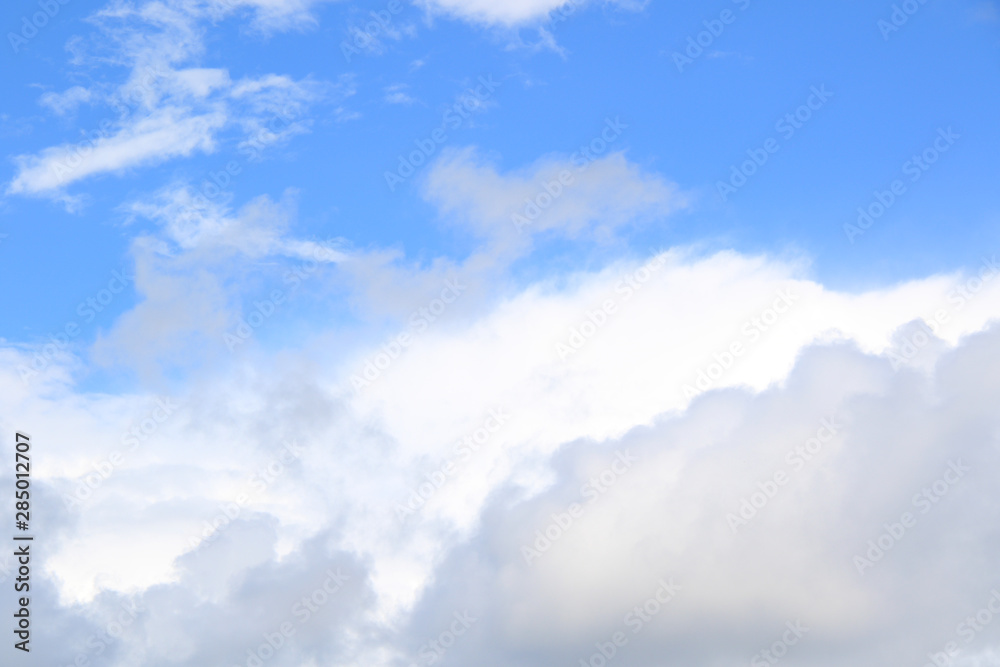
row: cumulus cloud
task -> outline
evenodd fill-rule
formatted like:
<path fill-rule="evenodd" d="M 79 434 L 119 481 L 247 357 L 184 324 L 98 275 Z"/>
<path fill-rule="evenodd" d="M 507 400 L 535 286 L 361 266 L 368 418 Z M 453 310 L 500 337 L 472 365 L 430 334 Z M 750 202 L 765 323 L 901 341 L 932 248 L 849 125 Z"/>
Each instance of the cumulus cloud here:
<path fill-rule="evenodd" d="M 707 394 L 680 417 L 662 417 L 619 438 L 581 440 L 564 446 L 552 460 L 553 483 L 528 501 L 515 486 L 495 492 L 473 537 L 447 557 L 412 617 L 415 638 L 444 623 L 450 609 L 474 606 L 481 617 L 480 632 L 457 644 L 445 663 L 519 664 L 586 663 L 620 631 L 625 641 L 616 659 L 642 665 L 669 663 L 768 664 L 763 649 L 801 665 L 884 665 L 887 655 L 900 662 L 922 664 L 952 641 L 961 648 L 962 664 L 976 664 L 975 654 L 997 650 L 1000 625 L 977 631 L 967 621 L 997 596 L 997 580 L 991 569 L 958 564 L 984 564 L 996 557 L 997 509 L 989 486 L 1000 465 L 1000 424 L 986 399 L 998 391 L 993 370 L 1000 358 L 1000 333 L 995 328 L 942 355 L 932 376 L 892 369 L 891 364 L 848 345 L 825 345 L 806 349 L 782 385 L 764 392 L 730 391 Z M 665 582 L 679 587 L 674 599 L 655 601 Z M 798 625 L 802 637 L 787 633 L 788 624 Z M 794 643 L 771 649 L 785 637 Z"/>
<path fill-rule="evenodd" d="M 41 467 L 37 481 L 47 490 L 51 545 L 44 560 L 59 601 L 91 623 L 123 601 L 138 599 L 144 611 L 136 628 L 115 644 L 114 664 L 244 663 L 250 650 L 338 563 L 356 585 L 310 630 L 289 641 L 274 664 L 304 659 L 408 665 L 462 617 L 471 625 L 439 659 L 444 664 L 579 663 L 620 630 L 630 639 L 622 654 L 642 665 L 669 658 L 704 663 L 745 662 L 780 639 L 788 621 L 810 629 L 791 650 L 801 664 L 878 664 L 888 654 L 916 661 L 950 641 L 958 622 L 987 604 L 994 581 L 996 507 L 989 499 L 1000 432 L 992 399 L 997 393 L 999 273 L 986 263 L 979 274 L 938 276 L 861 294 L 836 293 L 809 279 L 806 267 L 729 253 L 703 257 L 676 250 L 483 296 L 477 309 L 423 327 L 372 375 L 365 365 L 387 349 L 378 342 L 348 345 L 336 326 L 289 351 L 226 356 L 176 395 L 104 396 L 79 391 L 65 374 L 26 393 L 16 369 L 28 353 L 12 348 L 0 379 L 1 414 L 34 424 L 55 465 Z M 227 225 L 251 225 L 263 202 L 205 229 L 165 231 L 168 247 L 226 241 Z M 855 560 L 908 510 L 917 520 L 862 575 Z M 676 596 L 635 634 L 625 615 L 655 596 L 662 581 L 680 586 Z M 992 626 L 962 650 L 969 659 L 987 657 L 997 638 Z M 952 461 L 970 468 L 938 495 Z M 913 498 L 926 487 L 939 496 L 926 512 Z M 115 450 L 125 457 L 105 478 L 98 471 Z M 78 506 L 67 502 L 88 482 L 96 486 Z M 255 244 L 231 252 L 254 255 Z"/>
<path fill-rule="evenodd" d="M 124 205 L 129 229 L 140 228 L 129 250 L 134 301 L 89 346 L 0 341 L 0 424 L 7 433 L 30 424 L 36 453 L 32 492 L 39 544 L 31 591 L 39 664 L 174 665 L 566 665 L 771 664 L 773 656 L 808 667 L 933 663 L 946 650 L 960 667 L 996 666 L 1000 640 L 996 483 L 1000 467 L 1000 264 L 992 257 L 973 269 L 848 294 L 819 283 L 805 261 L 681 248 L 617 256 L 578 270 L 550 269 L 514 279 L 508 268 L 546 241 L 620 241 L 631 225 L 674 222 L 692 198 L 679 185 L 630 163 L 615 143 L 624 125 L 610 118 L 581 150 L 506 171 L 471 148 L 446 151 L 425 171 L 421 193 L 445 221 L 479 243 L 467 257 L 409 261 L 401 250 L 354 251 L 341 239 L 312 239 L 298 233 L 294 191 L 233 206 L 226 193 L 178 182 Z M 105 39 L 91 52 L 74 42 L 76 64 L 125 66 L 124 84 L 45 93 L 39 103 L 61 116 L 85 104 L 107 104 L 115 114 L 87 144 L 69 142 L 17 158 L 11 193 L 59 195 L 74 182 L 203 152 L 231 139 L 248 159 L 309 129 L 305 111 L 318 101 L 353 94 L 349 75 L 332 84 L 274 74 L 247 77 L 204 63 L 204 34 L 211 22 L 246 14 L 259 32 L 309 28 L 319 3 L 306 0 L 115 2 L 92 18 Z M 426 0 L 429 10 L 488 25 L 520 26 L 579 3 L 545 0 L 502 3 Z M 91 389 L 94 374 L 108 368 L 139 373 L 132 388 Z M 398 83 L 383 90 L 389 104 L 411 101 Z M 309 297 L 294 319 L 286 310 L 301 288 Z M 0 583 L 12 579 L 14 562 L 0 554 Z M 13 522 L 10 503 L 0 505 L 0 520 Z M 0 455 L 13 459 L 6 437 Z"/>

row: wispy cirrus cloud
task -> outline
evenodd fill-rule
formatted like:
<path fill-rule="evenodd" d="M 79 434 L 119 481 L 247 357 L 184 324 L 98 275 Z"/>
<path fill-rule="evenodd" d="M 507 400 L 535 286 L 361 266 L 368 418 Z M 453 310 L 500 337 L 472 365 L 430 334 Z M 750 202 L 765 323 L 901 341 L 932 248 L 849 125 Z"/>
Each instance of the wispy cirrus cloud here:
<path fill-rule="evenodd" d="M 311 272 L 346 261 L 349 256 L 340 240 L 319 241 L 294 237 L 291 230 L 296 214 L 295 191 L 288 190 L 279 201 L 261 195 L 234 211 L 224 202 L 201 198 L 185 184 L 180 183 L 165 187 L 151 197 L 129 203 L 124 209 L 132 219 L 143 218 L 156 224 L 155 232 L 138 236 L 132 243 L 137 304 L 97 338 L 93 348 L 94 358 L 102 364 L 129 367 L 151 376 L 169 367 L 183 367 L 219 352 L 226 333 L 239 321 L 245 300 L 259 295 L 261 269 L 274 277 L 288 275 L 289 269 L 309 263 Z M 283 295 L 289 287 L 282 282 Z"/>
<path fill-rule="evenodd" d="M 587 4 L 587 0 L 515 0 L 501 3 L 488 0 L 419 0 L 419 4 L 430 11 L 456 17 L 470 22 L 493 26 L 511 27 L 543 21 L 551 12 L 570 6 L 575 10 Z M 636 0 L 612 0 L 612 3 L 626 10 L 637 11 L 642 9 L 646 3 Z"/>
<path fill-rule="evenodd" d="M 58 115 L 66 115 L 73 112 L 81 105 L 91 101 L 94 96 L 93 92 L 89 89 L 81 86 L 74 86 L 60 93 L 52 92 L 45 92 L 39 99 L 40 104 L 50 109 Z"/>
<path fill-rule="evenodd" d="M 177 157 L 187 156 L 197 151 L 208 152 L 214 150 L 216 132 L 227 124 L 226 114 L 222 109 L 199 115 L 192 114 L 190 109 L 178 108 L 162 108 L 113 133 L 88 143 L 66 144 L 45 149 L 36 155 L 24 155 L 14 158 L 19 172 L 8 187 L 8 194 L 41 194 L 59 190 L 76 181 L 101 173 L 116 172 Z"/>
<path fill-rule="evenodd" d="M 239 1 L 205 5 L 180 2 L 115 3 L 90 17 L 100 36 L 90 49 L 79 47 L 73 62 L 80 67 L 123 66 L 130 70 L 124 82 L 110 89 L 106 84 L 74 86 L 60 93 L 48 92 L 41 97 L 40 104 L 63 116 L 83 103 L 107 107 L 111 113 L 91 130 L 84 141 L 72 141 L 13 157 L 17 171 L 7 186 L 7 194 L 48 196 L 73 202 L 65 188 L 76 182 L 102 174 L 120 174 L 135 169 L 201 153 L 212 153 L 240 129 L 245 137 L 253 137 L 256 144 L 273 144 L 308 130 L 307 106 L 322 100 L 341 101 L 354 92 L 345 80 L 332 84 L 274 74 L 233 79 L 227 68 L 200 67 L 204 36 L 210 21 L 245 8 L 255 9 L 255 25 L 275 30 L 299 28 L 311 21 L 313 2 L 255 2 Z M 288 119 L 278 132 L 263 132 L 277 113 Z"/>

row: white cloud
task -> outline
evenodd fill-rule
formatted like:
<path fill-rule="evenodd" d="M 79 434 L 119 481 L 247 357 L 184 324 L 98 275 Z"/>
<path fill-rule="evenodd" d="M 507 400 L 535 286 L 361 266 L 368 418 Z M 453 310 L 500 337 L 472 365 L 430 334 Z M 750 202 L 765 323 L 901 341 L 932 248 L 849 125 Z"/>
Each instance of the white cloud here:
<path fill-rule="evenodd" d="M 571 3 L 573 0 L 514 0 L 510 2 L 498 3 L 487 0 L 428 0 L 423 4 L 431 9 L 479 23 L 494 24 L 509 26 L 538 20 L 544 18 L 552 11 Z"/>
<path fill-rule="evenodd" d="M 253 27 L 266 33 L 296 29 L 301 30 L 315 27 L 318 21 L 315 15 L 316 7 L 332 0 L 209 0 L 207 6 L 210 13 L 217 16 L 222 16 L 247 7 L 254 12 Z"/>
<path fill-rule="evenodd" d="M 988 481 L 1000 469 L 1000 423 L 984 398 L 999 389 L 990 375 L 1000 359 L 1000 333 L 995 328 L 941 357 L 934 376 L 892 371 L 890 364 L 844 345 L 807 349 L 782 387 L 759 394 L 732 392 L 709 395 L 681 415 L 665 416 L 618 439 L 573 442 L 552 459 L 553 484 L 526 502 L 514 486 L 496 491 L 471 538 L 438 566 L 434 582 L 411 617 L 415 631 L 439 624 L 451 608 L 473 607 L 483 620 L 481 633 L 456 645 L 451 663 L 504 664 L 579 664 L 621 630 L 629 643 L 617 659 L 633 664 L 746 664 L 782 637 L 788 622 L 800 621 L 809 631 L 787 654 L 796 665 L 825 666 L 838 662 L 877 667 L 890 655 L 901 663 L 919 664 L 954 640 L 966 656 L 1000 644 L 1000 628 L 990 627 L 969 647 L 955 626 L 987 605 L 998 580 L 989 568 L 958 565 L 989 562 L 995 555 L 997 509 Z M 882 540 L 891 547 L 860 575 L 855 560 L 908 510 L 916 518 L 913 526 Z M 586 497 L 581 489 L 609 467 L 619 450 L 637 459 L 629 469 L 605 476 L 606 492 Z M 946 477 L 953 464 L 965 472 L 950 485 L 934 502 L 912 500 Z M 576 501 L 585 509 L 567 528 L 550 530 L 551 547 L 538 537 Z M 755 493 L 756 515 L 734 533 L 727 518 Z M 669 604 L 644 607 L 665 578 L 682 588 Z M 813 459 L 787 458 L 812 437 L 820 446 Z M 521 549 L 537 545 L 541 554 L 528 565 Z M 620 392 L 636 391 L 628 381 L 617 384 Z M 637 622 L 652 611 L 659 612 L 649 624 Z M 825 418 L 837 432 L 819 432 Z M 771 481 L 770 499 L 758 485 Z"/>
<path fill-rule="evenodd" d="M 396 19 L 394 12 L 388 12 L 389 18 L 385 20 L 385 15 L 373 22 L 371 14 L 357 10 L 358 14 L 353 18 L 346 31 L 347 39 L 340 44 L 340 50 L 349 63 L 352 55 L 364 52 L 369 55 L 383 55 L 388 51 L 386 40 L 400 41 L 405 37 L 415 37 L 417 33 L 416 23 L 400 22 L 402 19 Z M 404 4 L 400 3 L 397 12 L 402 9 Z"/>
<path fill-rule="evenodd" d="M 405 91 L 409 87 L 405 84 L 394 84 L 384 88 L 385 95 L 384 100 L 390 104 L 411 105 L 416 101 Z"/>
<path fill-rule="evenodd" d="M 252 260 L 275 255 L 296 258 L 311 257 L 318 248 L 317 244 L 288 238 L 288 232 L 294 213 L 294 191 L 288 191 L 283 201 L 277 204 L 265 196 L 258 197 L 234 212 L 218 199 L 212 200 L 182 184 L 177 184 L 163 189 L 150 199 L 133 202 L 126 209 L 131 213 L 152 220 L 161 226 L 164 238 L 184 251 L 198 250 L 206 256 L 220 257 L 232 251 Z M 342 261 L 346 256 L 338 252 L 329 261 Z"/>
<path fill-rule="evenodd" d="M 267 147 L 309 130 L 309 122 L 305 115 L 308 105 L 325 98 L 338 102 L 354 93 L 349 76 L 332 85 L 271 74 L 233 81 L 227 69 L 202 67 L 197 62 L 203 55 L 204 24 L 221 11 L 225 13 L 248 7 L 255 9 L 255 25 L 269 30 L 295 27 L 311 21 L 313 2 L 227 0 L 209 7 L 185 2 L 148 2 L 138 5 L 115 3 L 91 17 L 103 36 L 93 54 L 78 53 L 75 64 L 90 66 L 112 64 L 130 68 L 128 77 L 117 89 L 75 87 L 61 94 L 46 93 L 39 102 L 62 115 L 84 102 L 109 105 L 114 113 L 97 124 L 84 142 L 71 142 L 15 157 L 17 172 L 6 188 L 10 194 L 45 195 L 78 207 L 79 199 L 64 192 L 68 184 L 100 174 L 115 173 L 197 153 L 211 153 L 232 127 L 241 127 L 243 134 L 236 146 L 242 154 L 255 158 Z M 337 111 L 340 117 L 348 116 L 348 111 Z"/>
<path fill-rule="evenodd" d="M 609 239 L 633 222 L 661 221 L 689 203 L 679 186 L 638 168 L 606 141 L 596 155 L 553 156 L 505 173 L 470 149 L 446 152 L 427 172 L 423 193 L 446 219 L 487 243 L 461 264 L 441 258 L 411 267 L 387 250 L 353 254 L 295 235 L 294 196 L 254 199 L 237 210 L 177 184 L 127 208 L 157 227 L 134 242 L 136 303 L 99 335 L 92 349 L 60 351 L 41 375 L 25 384 L 20 374 L 45 347 L 0 342 L 0 423 L 9 432 L 28 423 L 44 457 L 33 479 L 48 544 L 35 570 L 41 653 L 50 664 L 73 664 L 88 640 L 132 600 L 142 611 L 103 656 L 111 666 L 244 664 L 287 621 L 297 631 L 269 664 L 408 664 L 465 609 L 478 621 L 439 661 L 443 664 L 578 664 L 620 630 L 631 634 L 619 664 L 746 664 L 797 619 L 811 630 L 788 660 L 811 667 L 882 667 L 886 656 L 916 664 L 951 639 L 956 623 L 986 605 L 995 580 L 1000 373 L 1000 273 L 984 265 L 984 279 L 945 274 L 851 295 L 811 280 L 807 266 L 726 252 L 704 257 L 682 249 L 514 284 L 503 269 L 543 238 Z M 198 66 L 204 22 L 199 3 L 114 4 L 99 20 L 159 25 L 162 35 L 119 29 L 116 56 L 132 70 L 128 81 L 104 99 L 128 108 L 68 173 L 56 170 L 81 148 L 69 143 L 20 157 L 10 192 L 58 193 L 75 180 L 214 149 L 227 128 L 240 127 L 245 147 L 262 148 L 308 129 L 303 112 L 317 100 L 354 91 L 349 77 L 332 87 L 275 74 L 234 80 L 228 70 Z M 325 270 L 309 269 L 318 288 L 300 324 L 280 311 L 270 322 L 284 337 L 227 353 L 222 339 L 246 313 L 323 250 Z M 851 558 L 860 553 L 957 459 L 972 470 L 863 576 Z M 161 420 L 153 392 L 95 393 L 75 384 L 95 363 L 138 370 L 146 386 L 171 387 L 176 406 Z M 438 0 L 434 8 L 476 21 L 510 26 L 539 19 L 562 2 L 475 3 Z M 260 31 L 308 27 L 315 2 L 218 1 L 209 17 L 249 8 Z M 635 636 L 623 618 L 652 595 L 662 577 L 681 584 L 677 598 Z M 737 532 L 728 517 L 779 470 L 789 477 Z M 300 624 L 294 606 L 319 591 L 329 571 L 343 568 L 349 581 Z M 582 489 L 626 450 L 638 460 L 590 504 Z M 961 658 L 967 665 L 995 665 L 999 623 L 982 632 Z M 355 280 L 352 306 L 379 319 L 378 327 L 346 324 L 331 291 Z M 797 468 L 787 455 L 819 432 L 825 418 L 837 426 L 815 457 Z M 537 535 L 577 501 L 585 512 L 542 548 Z M 98 95 L 83 89 L 42 99 L 55 113 L 67 113 Z M 477 451 L 462 450 L 493 414 L 505 417 Z M 445 280 L 464 284 L 454 305 L 433 310 Z M 402 522 L 399 507 L 430 482 L 431 497 Z M 410 342 L 383 345 L 387 313 Z M 93 486 L 78 508 L 65 508 L 64 498 Z M 526 564 L 524 546 L 543 552 Z"/>
<path fill-rule="evenodd" d="M 228 88 L 231 84 L 228 71 L 224 69 L 214 68 L 189 68 L 171 73 L 170 80 L 163 85 L 168 94 L 175 95 L 179 97 L 189 96 L 200 99 L 207 98 L 213 91 Z"/>
<path fill-rule="evenodd" d="M 197 151 L 208 153 L 215 148 L 214 135 L 226 122 L 225 113 L 221 110 L 193 116 L 187 108 L 163 108 L 108 136 L 101 136 L 90 142 L 64 145 L 45 149 L 36 155 L 23 155 L 15 158 L 19 171 L 8 187 L 8 192 L 15 194 L 37 194 L 61 189 L 73 182 L 96 174 L 120 171 L 181 156 L 188 156 Z"/>
<path fill-rule="evenodd" d="M 420 0 L 420 4 L 433 11 L 450 15 L 477 23 L 509 27 L 541 21 L 555 10 L 577 11 L 588 3 L 584 0 L 512 0 L 508 2 L 492 2 L 488 0 Z M 611 0 L 612 3 L 624 9 L 633 11 L 641 9 L 646 3 L 632 0 Z"/>
<path fill-rule="evenodd" d="M 994 563 L 996 511 L 989 492 L 998 467 L 996 402 L 1000 331 L 972 335 L 1000 317 L 1000 281 L 994 273 L 982 285 L 962 275 L 938 276 L 860 295 L 835 292 L 807 278 L 803 268 L 728 252 L 701 258 L 672 250 L 658 267 L 627 260 L 515 290 L 495 284 L 490 296 L 433 323 L 360 394 L 352 391 L 350 378 L 378 348 L 371 342 L 346 346 L 338 327 L 273 358 L 263 349 L 195 374 L 177 400 L 181 407 L 107 477 L 80 511 L 64 515 L 56 498 L 71 490 L 155 406 L 155 397 L 80 394 L 65 378 L 28 394 L 16 373 L 18 351 L 0 373 L 0 413 L 30 424 L 57 466 L 41 468 L 36 481 L 53 500 L 45 515 L 63 516 L 46 560 L 64 599 L 96 606 L 100 587 L 140 596 L 146 609 L 138 631 L 123 638 L 121 664 L 142 645 L 144 664 L 166 664 L 180 654 L 190 665 L 236 662 L 278 616 L 257 613 L 247 600 L 280 600 L 267 608 L 287 609 L 328 558 L 351 563 L 360 588 L 338 610 L 338 627 L 355 639 L 323 639 L 327 621 L 289 645 L 289 657 L 311 655 L 384 666 L 416 653 L 454 611 L 472 610 L 479 628 L 448 652 L 443 664 L 542 664 L 579 662 L 622 626 L 624 613 L 654 593 L 658 577 L 673 577 L 683 588 L 675 601 L 629 647 L 638 664 L 655 654 L 702 663 L 748 659 L 798 617 L 812 630 L 795 655 L 800 664 L 825 666 L 831 647 L 865 667 L 890 654 L 916 659 L 945 641 L 959 619 L 983 606 L 995 582 L 988 567 L 955 567 L 956 561 Z M 959 457 L 974 470 L 871 571 L 858 576 L 850 559 L 910 506 L 912 497 Z M 519 549 L 580 495 L 580 486 L 601 471 L 621 448 L 641 460 L 530 568 Z M 235 243 L 251 257 L 257 211 L 280 230 L 272 204 L 256 203 L 239 213 L 166 228 L 167 239 L 184 249 L 189 276 L 199 247 Z M 492 411 L 502 410 L 506 423 L 403 525 L 396 510 Z M 191 539 L 239 495 L 285 440 L 297 440 L 304 452 L 271 483 L 239 506 L 239 520 L 188 557 Z M 156 290 L 174 290 L 144 317 L 195 321 L 221 312 L 211 289 L 187 279 L 172 286 L 162 276 Z M 778 469 L 791 479 L 746 528 L 733 534 L 725 516 Z M 808 440 L 829 416 L 842 426 L 811 466 L 793 471 L 785 453 Z M 939 345 L 915 336 L 911 322 L 943 311 Z M 729 365 L 707 392 L 692 400 L 683 390 L 714 364 Z M 232 614 L 241 620 L 204 631 L 183 621 L 193 614 Z M 900 335 L 918 343 L 912 359 L 894 369 L 888 351 L 902 352 Z M 584 335 L 578 351 L 562 359 L 556 344 L 572 345 L 573 329 Z M 125 525 L 139 538 L 112 543 Z M 134 335 L 135 345 L 157 342 L 149 332 Z M 744 348 L 731 362 L 723 357 L 736 341 Z M 914 642 L 913 628 L 934 641 Z M 296 592 L 285 605 L 277 590 Z M 614 312 L 595 316 L 611 300 Z"/>
<path fill-rule="evenodd" d="M 288 231 L 295 214 L 294 192 L 288 190 L 280 203 L 262 195 L 233 212 L 223 203 L 192 192 L 187 186 L 178 185 L 161 190 L 153 199 L 131 203 L 129 213 L 155 221 L 161 228 L 159 236 L 144 236 L 134 241 L 135 289 L 140 301 L 95 342 L 92 355 L 101 364 L 124 364 L 152 376 L 164 367 L 199 363 L 225 351 L 224 334 L 232 331 L 243 315 L 243 299 L 261 298 L 257 292 L 262 262 L 269 265 L 269 273 L 285 273 L 291 263 L 322 266 L 343 261 L 348 256 L 338 248 L 340 242 L 326 243 L 294 238 Z M 282 284 L 282 292 L 287 299 L 289 288 Z"/>
<path fill-rule="evenodd" d="M 46 92 L 40 97 L 39 103 L 49 108 L 58 115 L 66 115 L 72 113 L 81 105 L 90 101 L 93 96 L 92 92 L 88 89 L 81 86 L 74 86 L 60 93 Z"/>
<path fill-rule="evenodd" d="M 526 168 L 502 174 L 495 167 L 478 156 L 473 148 L 446 151 L 434 164 L 425 182 L 424 195 L 447 217 L 483 236 L 505 239 L 507 243 L 524 242 L 532 235 L 546 233 L 575 237 L 588 233 L 607 236 L 621 225 L 650 217 L 664 217 L 687 205 L 688 197 L 675 185 L 658 176 L 643 173 L 637 166 L 629 164 L 622 153 L 586 153 L 580 150 L 569 157 L 555 156 L 543 159 Z M 608 146 L 601 138 L 600 146 Z"/>

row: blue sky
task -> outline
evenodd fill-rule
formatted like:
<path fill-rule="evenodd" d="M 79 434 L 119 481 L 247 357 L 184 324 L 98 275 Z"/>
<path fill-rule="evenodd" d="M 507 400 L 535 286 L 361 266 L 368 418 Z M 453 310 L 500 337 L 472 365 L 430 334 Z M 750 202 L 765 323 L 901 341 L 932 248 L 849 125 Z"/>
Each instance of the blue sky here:
<path fill-rule="evenodd" d="M 510 28 L 466 21 L 403 4 L 388 24 L 398 39 L 381 37 L 379 49 L 344 56 L 338 45 L 381 4 L 325 3 L 313 8 L 314 19 L 294 30 L 262 32 L 247 26 L 248 10 L 227 15 L 206 31 L 204 50 L 186 64 L 228 68 L 233 79 L 273 72 L 332 86 L 308 106 L 308 128 L 252 163 L 238 151 L 239 132 L 228 128 L 215 137 L 211 149 L 104 173 L 69 184 L 64 193 L 86 201 L 71 213 L 47 192 L 3 197 L 3 281 L 22 286 L 2 293 L 3 335 L 16 341 L 44 335 L 127 259 L 128 242 L 148 222 L 125 223 L 122 205 L 179 179 L 196 184 L 234 159 L 242 169 L 228 187 L 235 207 L 262 193 L 278 198 L 287 187 L 298 190 L 297 234 L 313 238 L 341 237 L 357 247 L 395 246 L 413 258 L 469 254 L 471 239 L 447 226 L 418 193 L 425 166 L 394 192 L 388 191 L 382 174 L 441 122 L 442 114 L 469 83 L 486 74 L 504 83 L 480 113 L 447 134 L 446 147 L 476 146 L 504 171 L 523 168 L 545 154 L 569 154 L 590 141 L 607 117 L 618 117 L 629 126 L 614 146 L 634 163 L 675 182 L 694 195 L 690 209 L 670 220 L 650 219 L 620 232 L 618 242 L 637 248 L 697 243 L 752 252 L 804 254 L 824 284 L 854 291 L 977 263 L 981 248 L 997 246 L 996 155 L 998 144 L 998 22 L 989 2 L 929 2 L 885 40 L 877 21 L 891 19 L 892 4 L 718 3 L 712 6 L 651 3 L 642 9 L 589 3 L 563 20 L 540 20 Z M 9 184 L 18 174 L 15 157 L 74 140 L 116 112 L 96 100 L 59 116 L 40 104 L 41 95 L 80 86 L 119 85 L 127 69 L 99 60 L 73 65 L 71 43 L 96 49 L 102 37 L 86 19 L 92 8 L 70 2 L 32 41 L 3 51 L 7 96 L 3 106 L 4 180 Z M 962 138 L 863 236 L 849 244 L 842 227 L 896 177 L 907 158 L 931 145 L 938 129 L 950 127 Z M 723 203 L 715 185 L 776 131 L 774 123 L 803 103 L 818 84 L 834 95 L 740 190 Z M 734 18 L 697 58 L 680 73 L 673 56 L 727 8 Z M 601 250 L 585 243 L 562 250 L 574 261 Z M 35 5 L 21 2 L 8 11 L 12 22 Z M 124 298 L 112 305 L 112 314 L 131 305 Z M 395 104 L 386 99 L 392 86 L 401 96 Z"/>

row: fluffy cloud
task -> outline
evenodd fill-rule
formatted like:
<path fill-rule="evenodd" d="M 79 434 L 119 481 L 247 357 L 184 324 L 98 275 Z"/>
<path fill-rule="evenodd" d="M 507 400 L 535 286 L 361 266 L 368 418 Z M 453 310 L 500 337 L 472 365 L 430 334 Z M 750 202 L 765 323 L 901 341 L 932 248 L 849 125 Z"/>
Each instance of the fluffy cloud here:
<path fill-rule="evenodd" d="M 989 259 L 972 274 L 938 275 L 861 293 L 839 292 L 812 280 L 808 266 L 727 251 L 705 256 L 684 248 L 607 259 L 586 270 L 547 269 L 515 280 L 509 267 L 545 241 L 621 241 L 630 225 L 666 221 L 690 203 L 680 186 L 631 164 L 615 145 L 622 123 L 610 118 L 582 149 L 505 172 L 470 149 L 447 151 L 426 171 L 421 192 L 446 221 L 480 243 L 466 258 L 408 262 L 400 251 L 348 251 L 340 239 L 313 240 L 296 235 L 294 192 L 233 207 L 224 195 L 178 182 L 125 206 L 132 225 L 147 225 L 131 246 L 136 301 L 88 347 L 0 343 L 0 424 L 8 432 L 30 423 L 36 449 L 33 502 L 44 546 L 34 569 L 38 659 L 49 664 L 168 665 L 471 664 L 766 664 L 765 650 L 811 667 L 923 662 L 955 642 L 960 666 L 995 665 L 1000 623 L 974 620 L 1000 586 L 995 577 L 1000 373 L 1000 265 Z M 129 69 L 128 81 L 112 89 L 75 87 L 40 100 L 58 115 L 83 104 L 109 103 L 118 115 L 85 149 L 71 143 L 19 157 L 12 193 L 58 193 L 77 180 L 211 150 L 232 135 L 247 158 L 308 129 L 305 110 L 320 99 L 352 94 L 350 76 L 331 86 L 275 74 L 242 78 L 201 63 L 206 22 L 248 9 L 259 31 L 307 27 L 316 3 L 263 0 L 115 4 L 94 17 L 111 46 L 99 56 Z M 437 0 L 432 8 L 478 22 L 511 26 L 540 19 L 566 2 L 489 4 Z M 87 380 L 106 368 L 139 373 L 141 389 L 93 392 Z M 406 102 L 404 89 L 390 86 L 387 102 Z M 0 556 L 0 579 L 13 573 L 10 556 Z M 79 157 L 69 174 L 54 167 Z"/>
<path fill-rule="evenodd" d="M 658 176 L 645 173 L 627 161 L 622 153 L 605 154 L 609 146 L 621 133 L 626 126 L 617 119 L 608 119 L 595 141 L 568 157 L 552 156 L 522 169 L 502 174 L 470 148 L 448 151 L 433 165 L 425 183 L 424 194 L 447 218 L 469 228 L 479 236 L 490 238 L 504 246 L 523 246 L 533 235 L 544 234 L 566 237 L 579 237 L 584 233 L 607 237 L 619 226 L 645 218 L 662 218 L 687 205 L 688 198 L 677 186 Z"/>
<path fill-rule="evenodd" d="M 413 615 L 413 641 L 446 622 L 450 609 L 471 607 L 480 618 L 479 632 L 456 644 L 445 664 L 572 664 L 589 663 L 620 631 L 625 642 L 616 660 L 639 665 L 671 663 L 770 664 L 761 653 L 786 638 L 795 642 L 772 652 L 802 665 L 854 664 L 877 667 L 890 655 L 899 662 L 923 664 L 953 641 L 964 665 L 997 663 L 976 659 L 1000 644 L 1000 625 L 967 619 L 996 601 L 998 580 L 986 564 L 996 558 L 998 508 L 989 489 L 1000 464 L 1000 424 L 987 397 L 996 395 L 1000 332 L 994 329 L 941 356 L 931 377 L 911 370 L 894 372 L 890 363 L 843 344 L 808 348 L 781 386 L 765 392 L 728 391 L 706 395 L 680 417 L 662 417 L 619 438 L 566 444 L 552 460 L 554 483 L 528 501 L 514 487 L 499 490 L 484 509 L 480 528 L 445 560 Z M 679 587 L 675 597 L 663 605 L 663 582 Z M 617 451 L 635 461 L 625 466 Z M 798 624 L 801 638 L 786 629 Z"/>
<path fill-rule="evenodd" d="M 874 666 L 890 653 L 915 662 L 955 638 L 968 658 L 997 645 L 992 625 L 966 646 L 955 627 L 989 601 L 997 516 L 989 491 L 997 470 L 996 365 L 1000 352 L 997 269 L 984 265 L 981 276 L 940 276 L 856 295 L 834 292 L 808 279 L 802 267 L 727 252 L 703 258 L 677 250 L 515 290 L 476 296 L 477 308 L 451 311 L 417 332 L 386 367 L 381 344 L 347 345 L 336 328 L 280 353 L 262 347 L 222 358 L 165 401 L 173 407 L 165 417 L 153 394 L 115 397 L 80 392 L 65 373 L 25 390 L 15 370 L 26 353 L 10 349 L 0 384 L 1 413 L 32 424 L 50 459 L 37 473 L 51 523 L 45 572 L 58 573 L 50 605 L 76 603 L 78 638 L 124 601 L 139 600 L 143 614 L 116 645 L 113 664 L 238 664 L 290 613 L 295 600 L 317 589 L 335 564 L 351 573 L 352 591 L 279 653 L 273 665 L 305 659 L 409 665 L 462 616 L 476 620 L 440 658 L 444 664 L 579 663 L 622 630 L 630 660 L 746 661 L 781 638 L 786 622 L 801 621 L 810 631 L 790 650 L 802 664 L 825 665 L 844 660 Z M 675 597 L 635 635 L 625 615 L 655 595 L 661 579 L 681 586 Z M 858 557 L 908 510 L 917 518 L 888 552 L 859 574 Z M 952 461 L 970 469 L 939 495 Z M 88 482 L 96 486 L 79 506 L 63 507 Z M 113 450 L 126 453 L 110 474 L 100 475 Z M 773 495 L 749 517 L 742 501 L 760 504 L 761 493 Z M 81 647 L 77 641 L 58 657 L 68 663 Z M 927 486 L 937 502 L 912 500 Z M 572 526 L 550 530 L 573 511 Z M 239 616 L 233 627 L 211 619 Z M 352 374 L 371 382 L 356 390 Z M 195 236 L 177 230 L 178 245 Z M 252 220 L 253 208 L 231 217 Z"/>

